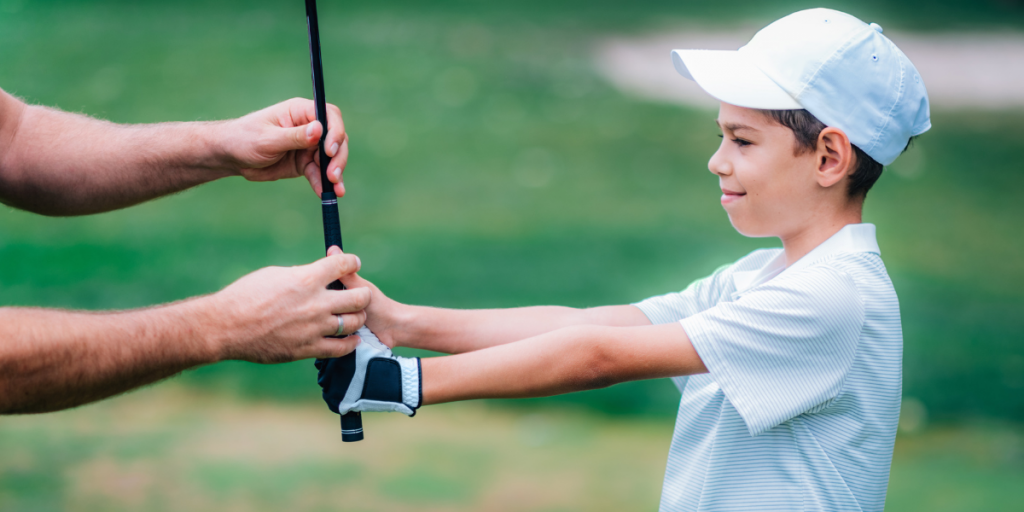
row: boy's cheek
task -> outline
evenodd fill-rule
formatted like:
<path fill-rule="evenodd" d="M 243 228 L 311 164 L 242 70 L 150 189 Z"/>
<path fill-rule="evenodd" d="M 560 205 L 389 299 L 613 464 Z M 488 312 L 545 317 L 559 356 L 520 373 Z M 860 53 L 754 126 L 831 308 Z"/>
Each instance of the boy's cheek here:
<path fill-rule="evenodd" d="M 725 206 L 730 222 L 737 231 L 744 236 L 753 237 L 769 236 L 771 231 L 770 226 L 765 225 L 768 216 L 762 212 L 758 212 L 755 204 L 752 204 L 748 195 Z"/>

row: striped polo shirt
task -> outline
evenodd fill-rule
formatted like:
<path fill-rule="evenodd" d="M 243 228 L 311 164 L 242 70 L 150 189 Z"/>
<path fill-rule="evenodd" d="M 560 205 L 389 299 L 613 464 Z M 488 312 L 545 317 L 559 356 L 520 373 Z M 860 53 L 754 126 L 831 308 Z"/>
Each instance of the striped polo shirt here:
<path fill-rule="evenodd" d="M 902 334 L 897 297 L 881 259 L 872 224 L 852 224 L 845 227 L 787 269 L 782 249 L 758 250 L 696 282 L 681 292 L 654 297 L 636 304 L 654 324 L 680 322 L 710 373 L 673 379 L 683 395 L 668 460 L 661 503 L 661 511 L 879 511 L 883 509 L 901 399 L 902 361 Z"/>

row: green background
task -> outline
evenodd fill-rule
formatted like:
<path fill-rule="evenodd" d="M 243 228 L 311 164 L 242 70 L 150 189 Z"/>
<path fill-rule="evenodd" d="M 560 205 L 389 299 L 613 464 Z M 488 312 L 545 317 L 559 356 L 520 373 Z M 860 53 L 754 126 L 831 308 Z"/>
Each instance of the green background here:
<path fill-rule="evenodd" d="M 609 35 L 637 35 L 695 23 L 708 27 L 759 26 L 810 3 L 741 1 L 737 2 L 320 2 L 327 99 L 341 107 L 352 142 L 341 216 L 347 250 L 361 256 L 365 275 L 398 301 L 449 307 L 507 307 L 538 304 L 585 306 L 624 303 L 675 290 L 758 247 L 777 246 L 778 240 L 746 239 L 732 229 L 718 202 L 717 182 L 705 167 L 718 142 L 712 111 L 642 101 L 613 90 L 593 69 L 594 45 Z M 1008 458 L 983 458 L 992 470 L 1022 476 L 1021 422 L 1024 418 L 1024 259 L 1021 148 L 1024 112 L 1012 109 L 997 112 L 935 110 L 932 129 L 886 172 L 868 197 L 864 219 L 877 225 L 882 254 L 900 298 L 905 342 L 904 391 L 935 426 L 983 438 L 988 424 L 1008 428 L 1018 440 L 996 449 Z M 0 2 L 0 87 L 29 101 L 124 123 L 234 118 L 292 96 L 311 96 L 302 2 Z M 304 264 L 322 254 L 318 201 L 301 180 L 260 184 L 228 179 L 124 211 L 80 218 L 46 218 L 8 209 L 0 213 L 0 304 L 97 309 L 139 307 L 211 292 L 262 266 Z M 1017 2 L 826 2 L 892 30 L 1019 30 L 1024 26 L 1024 11 Z M 248 400 L 315 403 L 319 398 L 310 362 L 272 366 L 226 363 L 186 372 L 175 383 L 197 392 Z M 673 417 L 679 396 L 669 381 L 647 381 L 555 398 L 492 405 L 527 412 L 568 407 L 596 417 L 661 421 Z M 1011 492 L 993 484 L 992 493 Z"/>

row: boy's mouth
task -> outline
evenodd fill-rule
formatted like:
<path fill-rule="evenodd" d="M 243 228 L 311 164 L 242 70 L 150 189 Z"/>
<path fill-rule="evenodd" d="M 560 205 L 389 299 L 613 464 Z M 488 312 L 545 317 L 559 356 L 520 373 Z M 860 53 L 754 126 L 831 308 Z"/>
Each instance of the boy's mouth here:
<path fill-rule="evenodd" d="M 721 197 L 721 201 L 723 205 L 736 201 L 746 195 L 746 192 L 738 192 L 723 188 L 722 189 L 723 194 Z"/>

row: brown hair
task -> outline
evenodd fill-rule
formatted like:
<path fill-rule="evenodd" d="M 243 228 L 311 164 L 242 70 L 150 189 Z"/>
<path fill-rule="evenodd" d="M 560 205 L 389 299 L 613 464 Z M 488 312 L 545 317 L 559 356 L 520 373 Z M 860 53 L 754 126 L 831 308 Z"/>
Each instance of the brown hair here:
<path fill-rule="evenodd" d="M 792 130 L 795 136 L 798 154 L 816 149 L 818 137 L 826 125 L 806 110 L 761 110 L 768 118 Z M 879 178 L 883 170 L 883 165 L 872 158 L 855 145 L 851 144 L 856 158 L 856 169 L 849 177 L 848 196 L 852 198 L 857 197 L 866 197 L 867 193 Z M 909 147 L 915 137 L 911 137 L 904 151 Z"/>

